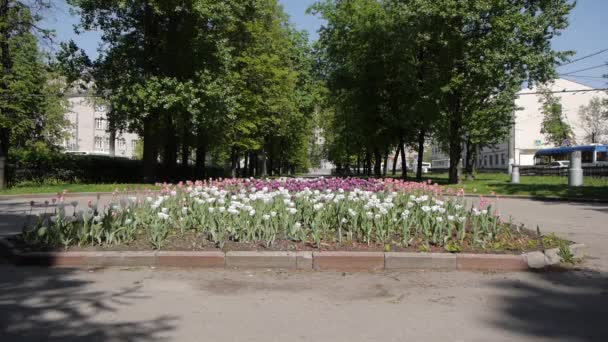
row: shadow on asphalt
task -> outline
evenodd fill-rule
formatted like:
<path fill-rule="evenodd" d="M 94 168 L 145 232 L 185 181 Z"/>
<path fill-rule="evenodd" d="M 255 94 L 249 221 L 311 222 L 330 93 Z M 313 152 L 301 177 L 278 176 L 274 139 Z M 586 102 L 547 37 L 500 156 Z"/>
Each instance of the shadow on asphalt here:
<path fill-rule="evenodd" d="M 516 279 L 508 279 L 498 282 L 494 285 L 504 290 L 505 295 L 499 298 L 499 305 L 503 318 L 497 321 L 492 322 L 496 327 L 527 336 L 548 338 L 554 341 L 574 341 L 579 342 L 608 341 L 608 274 L 594 271 L 578 271 L 576 272 L 547 272 L 535 273 L 532 281 L 524 281 Z"/>
<path fill-rule="evenodd" d="M 131 317 L 132 321 L 104 322 L 95 319 L 97 315 L 115 312 L 122 306 L 135 305 L 134 301 L 142 298 L 138 293 L 138 285 L 109 292 L 92 290 L 89 288 L 90 282 L 78 278 L 77 273 L 82 271 L 67 269 L 48 269 L 32 267 L 23 267 L 17 268 L 7 265 L 0 265 L 0 341 L 14 342 L 27 341 L 55 341 L 59 342 L 82 341 L 157 341 L 164 340 L 160 335 L 174 329 L 176 317 L 160 316 L 154 320 L 136 321 L 137 317 Z"/>

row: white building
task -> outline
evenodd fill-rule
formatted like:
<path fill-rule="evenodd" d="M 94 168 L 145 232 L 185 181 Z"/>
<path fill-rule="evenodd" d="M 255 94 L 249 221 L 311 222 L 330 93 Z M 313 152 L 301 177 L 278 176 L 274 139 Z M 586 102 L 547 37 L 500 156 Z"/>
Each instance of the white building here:
<path fill-rule="evenodd" d="M 522 89 L 515 103 L 519 109 L 515 112 L 514 125 L 511 135 L 503 142 L 490 147 L 483 148 L 478 154 L 477 165 L 478 169 L 507 169 L 511 163 L 527 166 L 534 165 L 534 155 L 538 150 L 557 146 L 548 142 L 545 135 L 540 131 L 543 119 L 541 98 L 538 87 Z M 562 103 L 563 118 L 572 128 L 574 136 L 573 144 L 583 144 L 585 135 L 579 115 L 579 108 L 584 105 L 588 105 L 592 98 L 597 97 L 603 99 L 608 99 L 608 94 L 604 91 L 595 89 L 575 82 L 563 79 L 558 79 L 551 83 L 546 85 Z M 449 157 L 436 146 L 433 146 L 432 168 L 449 168 Z"/>
<path fill-rule="evenodd" d="M 107 109 L 105 105 L 95 105 L 94 98 L 87 96 L 86 92 L 81 92 L 75 91 L 68 96 L 69 105 L 69 109 L 65 116 L 71 123 L 69 129 L 69 137 L 64 141 L 63 146 L 68 153 L 90 154 L 101 155 L 110 155 L 110 133 L 108 130 L 108 122 L 106 117 Z M 116 132 L 115 143 L 115 156 L 131 158 L 135 157 L 135 152 L 137 144 L 140 139 L 137 134 L 122 132 Z"/>

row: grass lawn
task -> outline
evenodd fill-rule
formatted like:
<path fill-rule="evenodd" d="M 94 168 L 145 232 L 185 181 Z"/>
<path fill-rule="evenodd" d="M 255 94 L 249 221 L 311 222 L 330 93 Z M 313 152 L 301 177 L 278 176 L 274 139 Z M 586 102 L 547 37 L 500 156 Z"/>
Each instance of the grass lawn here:
<path fill-rule="evenodd" d="M 549 176 L 521 176 L 521 184 L 511 184 L 509 175 L 497 173 L 480 173 L 474 181 L 465 181 L 460 185 L 447 185 L 448 174 L 426 174 L 424 180 L 430 179 L 438 184 L 457 189 L 463 187 L 468 194 L 490 194 L 494 192 L 499 195 L 523 195 L 539 197 L 593 198 L 602 199 L 608 199 L 608 178 L 597 178 L 585 177 L 585 186 L 571 189 L 567 185 L 567 177 Z M 155 185 L 147 184 L 44 184 L 40 185 L 30 184 L 24 184 L 0 191 L 0 195 L 9 195 L 43 193 L 53 194 L 66 190 L 70 193 L 87 192 L 111 192 L 117 189 L 122 190 L 126 188 L 134 190 L 156 189 Z"/>
<path fill-rule="evenodd" d="M 608 199 L 608 178 L 597 178 L 585 177 L 584 182 L 584 186 L 576 188 L 568 188 L 568 177 L 548 176 L 521 176 L 520 180 L 520 184 L 510 184 L 510 175 L 498 173 L 479 173 L 474 181 L 465 181 L 460 185 L 447 185 L 448 174 L 427 174 L 425 178 L 454 189 L 464 188 L 467 194 L 489 194 L 493 192 L 500 195 L 523 195 L 541 197 L 593 198 L 602 199 Z"/>
<path fill-rule="evenodd" d="M 31 184 L 26 184 L 20 185 L 8 189 L 0 190 L 0 195 L 36 194 L 43 193 L 55 194 L 66 190 L 70 193 L 89 192 L 111 192 L 117 189 L 122 190 L 126 188 L 131 190 L 156 189 L 155 185 L 147 184 L 43 184 L 39 185 Z"/>

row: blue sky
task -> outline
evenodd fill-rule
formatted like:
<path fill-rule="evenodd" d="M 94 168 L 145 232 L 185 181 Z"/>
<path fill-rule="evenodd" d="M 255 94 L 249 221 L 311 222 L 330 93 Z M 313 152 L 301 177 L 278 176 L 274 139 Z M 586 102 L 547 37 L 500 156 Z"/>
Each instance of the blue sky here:
<path fill-rule="evenodd" d="M 608 49 L 608 24 L 601 24 L 608 11 L 608 0 L 578 0 L 578 4 L 571 14 L 570 19 L 570 27 L 559 37 L 554 40 L 554 48 L 558 50 L 574 50 L 578 53 L 575 58 L 587 55 L 603 49 Z M 95 57 L 100 38 L 99 34 L 94 32 L 75 35 L 72 26 L 79 22 L 77 17 L 70 15 L 69 7 L 64 0 L 57 0 L 55 6 L 43 21 L 42 26 L 56 30 L 56 42 L 74 39 L 90 56 Z M 316 32 L 322 23 L 320 19 L 305 13 L 307 8 L 316 0 L 280 0 L 291 19 L 299 29 L 307 30 L 311 40 L 315 40 L 318 36 Z M 587 77 L 563 76 L 568 79 L 591 86 L 604 88 L 608 85 L 606 80 L 599 78 L 604 74 L 608 74 L 608 67 L 603 67 L 581 72 L 576 74 Z M 560 73 L 566 73 L 600 65 L 608 61 L 608 50 L 600 55 L 589 58 L 558 69 Z"/>

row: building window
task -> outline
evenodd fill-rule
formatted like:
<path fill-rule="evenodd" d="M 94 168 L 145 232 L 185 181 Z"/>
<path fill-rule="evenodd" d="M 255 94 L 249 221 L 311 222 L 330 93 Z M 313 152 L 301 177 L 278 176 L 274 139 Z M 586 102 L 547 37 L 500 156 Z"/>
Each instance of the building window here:
<path fill-rule="evenodd" d="M 495 156 L 495 165 L 498 166 L 499 164 L 499 156 L 497 153 Z"/>
<path fill-rule="evenodd" d="M 123 138 L 119 138 L 117 141 L 117 146 L 119 150 L 124 150 L 126 147 L 126 140 Z"/>
<path fill-rule="evenodd" d="M 604 162 L 608 161 L 608 152 L 597 152 L 596 156 L 596 160 L 599 162 Z"/>
<path fill-rule="evenodd" d="M 103 141 L 101 137 L 95 137 L 94 139 L 95 149 L 97 150 L 101 150 L 102 148 L 102 141 Z"/>
<path fill-rule="evenodd" d="M 100 130 L 104 129 L 103 128 L 103 120 L 104 122 L 103 118 L 95 118 L 95 129 Z"/>
<path fill-rule="evenodd" d="M 106 110 L 106 106 L 104 105 L 95 105 L 95 111 L 98 112 L 105 112 Z"/>
<path fill-rule="evenodd" d="M 505 155 L 503 152 L 501 155 L 501 164 L 504 166 L 506 163 Z"/>
<path fill-rule="evenodd" d="M 582 163 L 593 163 L 593 156 L 594 152 L 592 151 L 583 151 L 582 154 L 581 159 Z"/>
<path fill-rule="evenodd" d="M 131 148 L 133 151 L 137 148 L 138 140 L 135 140 L 135 139 L 131 141 Z"/>
<path fill-rule="evenodd" d="M 104 140 L 104 147 L 105 149 L 109 149 L 110 144 L 110 140 L 107 136 Z"/>

